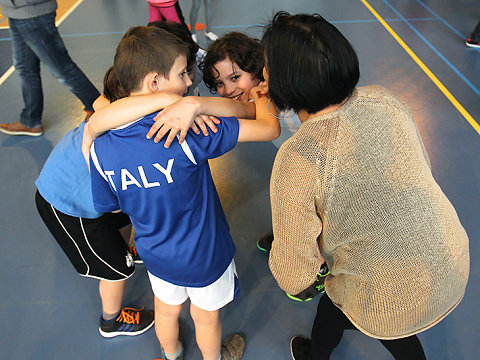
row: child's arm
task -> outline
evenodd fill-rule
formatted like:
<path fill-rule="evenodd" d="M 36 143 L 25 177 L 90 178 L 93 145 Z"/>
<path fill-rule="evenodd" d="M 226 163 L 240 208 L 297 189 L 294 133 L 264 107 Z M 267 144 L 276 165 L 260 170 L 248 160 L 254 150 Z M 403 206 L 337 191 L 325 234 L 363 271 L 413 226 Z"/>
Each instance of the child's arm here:
<path fill-rule="evenodd" d="M 188 97 L 166 108 L 156 116 L 157 120 L 148 133 L 146 137 L 150 138 L 158 131 L 153 141 L 158 142 L 169 132 L 164 145 L 167 149 L 175 138 L 178 128 L 175 124 L 186 119 L 192 119 L 199 114 L 208 114 L 216 116 L 236 116 L 232 112 L 226 111 L 226 108 L 218 105 L 232 103 L 243 104 L 240 102 L 235 100 L 223 98 L 210 98 Z M 253 141 L 269 141 L 273 140 L 279 136 L 281 128 L 277 118 L 273 104 L 269 102 L 269 98 L 263 94 L 266 92 L 264 87 L 259 86 L 252 89 L 250 93 L 255 103 L 256 113 L 256 120 L 244 119 L 252 115 L 252 111 L 249 104 L 244 104 L 246 111 L 245 116 L 238 116 L 240 125 L 238 142 Z M 182 133 L 179 138 L 179 142 L 184 140 L 186 133 Z"/>
<path fill-rule="evenodd" d="M 233 99 L 214 97 L 203 97 L 189 96 L 165 108 L 158 114 L 154 118 L 155 122 L 147 134 L 147 138 L 151 138 L 155 135 L 154 141 L 158 143 L 167 133 L 169 133 L 165 142 L 165 146 L 167 149 L 180 131 L 179 143 L 182 143 L 194 119 L 201 115 L 207 115 L 223 117 L 234 116 L 238 118 L 255 118 L 255 106 L 251 103 L 243 103 Z"/>
<path fill-rule="evenodd" d="M 106 106 L 108 106 L 110 103 L 106 97 L 102 94 L 94 101 L 93 106 L 94 111 L 98 111 Z"/>
<path fill-rule="evenodd" d="M 97 136 L 108 130 L 127 124 L 173 103 L 181 99 L 180 95 L 165 93 L 157 93 L 159 94 L 142 95 L 132 96 L 120 99 L 97 110 L 91 117 L 89 121 L 89 126 L 91 134 Z M 106 99 L 100 102 L 103 104 Z"/>
<path fill-rule="evenodd" d="M 271 141 L 279 137 L 281 132 L 281 129 L 275 108 L 269 97 L 265 95 L 265 87 L 261 86 L 256 86 L 249 92 L 255 103 L 256 111 L 256 120 L 254 121 L 246 119 L 239 119 L 239 131 L 238 142 L 265 141 Z"/>
<path fill-rule="evenodd" d="M 142 117 L 179 100 L 181 96 L 173 94 L 163 93 L 158 94 L 131 96 L 127 98 L 120 99 L 110 104 L 106 98 L 101 95 L 95 102 L 95 112 L 90 118 L 84 129 L 82 147 L 82 151 L 87 163 L 91 145 L 96 137 L 100 135 L 104 132 L 111 129 L 128 123 Z"/>
<path fill-rule="evenodd" d="M 163 93 L 133 96 L 118 100 L 107 106 L 101 108 L 94 113 L 85 127 L 82 148 L 82 152 L 87 160 L 90 147 L 94 139 L 104 132 L 111 129 L 128 123 L 156 111 L 183 98 L 178 95 Z M 210 107 L 219 108 L 216 112 L 217 115 L 245 117 L 254 116 L 254 111 L 252 107 L 231 99 L 227 99 L 204 97 L 194 97 L 199 99 L 203 102 L 216 104 L 216 106 L 211 105 Z M 197 116 L 190 118 L 183 116 L 181 122 L 173 121 L 169 122 L 173 137 L 179 130 L 183 136 L 182 141 L 191 127 L 197 134 L 201 133 L 193 122 L 195 121 L 202 132 L 205 136 L 209 135 L 206 125 L 213 131 L 217 131 L 215 124 L 219 120 L 208 117 L 201 117 Z"/>

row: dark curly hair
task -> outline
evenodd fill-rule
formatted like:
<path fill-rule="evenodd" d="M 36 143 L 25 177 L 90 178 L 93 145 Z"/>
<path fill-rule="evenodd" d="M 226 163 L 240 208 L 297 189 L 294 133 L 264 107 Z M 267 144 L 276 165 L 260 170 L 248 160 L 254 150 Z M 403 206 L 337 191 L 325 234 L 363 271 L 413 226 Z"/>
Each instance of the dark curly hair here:
<path fill-rule="evenodd" d="M 203 79 L 206 86 L 212 93 L 216 93 L 216 78 L 218 75 L 214 67 L 218 62 L 228 58 L 239 66 L 242 70 L 251 74 L 262 81 L 264 80 L 262 73 L 264 62 L 263 48 L 259 40 L 249 37 L 241 32 L 231 32 L 226 34 L 219 39 L 215 41 L 210 45 L 204 58 L 200 66 L 203 72 Z"/>

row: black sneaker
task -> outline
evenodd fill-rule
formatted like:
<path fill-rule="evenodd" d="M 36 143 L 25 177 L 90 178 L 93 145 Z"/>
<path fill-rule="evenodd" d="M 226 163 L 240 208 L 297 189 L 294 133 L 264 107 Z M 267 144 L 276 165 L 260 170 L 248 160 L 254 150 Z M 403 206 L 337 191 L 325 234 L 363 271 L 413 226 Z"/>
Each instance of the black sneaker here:
<path fill-rule="evenodd" d="M 257 241 L 257 248 L 262 251 L 265 252 L 269 252 L 271 249 L 272 243 L 274 238 L 273 237 L 273 233 L 271 233 L 264 236 Z"/>
<path fill-rule="evenodd" d="M 237 333 L 231 336 L 224 341 L 221 346 L 221 360 L 239 360 L 242 358 L 245 348 L 246 343 L 245 339 L 243 335 Z"/>
<path fill-rule="evenodd" d="M 476 48 L 480 48 L 480 42 L 475 42 L 471 39 L 469 39 L 471 38 L 467 39 L 466 44 L 469 47 Z"/>
<path fill-rule="evenodd" d="M 291 299 L 297 301 L 309 301 L 313 299 L 316 295 L 325 293 L 325 287 L 324 285 L 325 279 L 330 273 L 329 269 L 325 261 L 321 266 L 320 270 L 317 274 L 315 282 L 309 287 L 298 294 L 294 295 L 287 293 L 285 294 Z"/>
<path fill-rule="evenodd" d="M 143 260 L 140 257 L 134 245 L 129 247 L 129 251 L 132 256 L 134 263 L 139 264 L 143 264 Z"/>
<path fill-rule="evenodd" d="M 309 338 L 302 336 L 294 336 L 291 340 L 290 345 L 291 355 L 293 360 L 311 360 L 311 341 Z"/>
<path fill-rule="evenodd" d="M 100 322 L 99 331 L 102 336 L 108 338 L 114 337 L 120 335 L 133 336 L 138 335 L 143 333 L 152 327 L 154 323 L 154 315 L 152 311 L 146 311 L 143 306 L 141 309 L 127 308 L 123 308 L 117 318 L 109 321 L 104 321 L 101 317 Z"/>

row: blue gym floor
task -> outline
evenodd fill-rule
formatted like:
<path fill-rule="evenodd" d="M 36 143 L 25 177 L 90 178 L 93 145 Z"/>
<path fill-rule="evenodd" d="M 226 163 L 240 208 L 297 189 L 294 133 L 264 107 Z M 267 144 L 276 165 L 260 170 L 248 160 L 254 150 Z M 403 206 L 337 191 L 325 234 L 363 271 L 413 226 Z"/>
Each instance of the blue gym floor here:
<path fill-rule="evenodd" d="M 480 264 L 480 220 L 480 51 L 465 47 L 465 40 L 480 19 L 480 4 L 479 0 L 444 1 L 412 0 L 263 0 L 213 0 L 213 31 L 220 35 L 235 29 L 261 38 L 262 26 L 276 10 L 311 13 L 317 12 L 336 25 L 358 51 L 361 67 L 360 85 L 381 84 L 408 104 L 412 111 L 431 159 L 434 176 L 455 207 L 470 239 L 471 269 L 469 282 L 464 299 L 453 313 L 435 327 L 419 335 L 428 359 L 478 360 L 480 349 Z M 37 138 L 0 135 L 0 249 L 0 317 L 1 321 L 0 358 L 8 360 L 119 359 L 151 360 L 160 357 L 160 348 L 153 329 L 137 337 L 102 338 L 97 331 L 100 306 L 97 281 L 78 276 L 41 221 L 34 206 L 35 181 L 49 153 L 63 135 L 82 120 L 84 115 L 79 101 L 44 69 L 45 110 L 43 120 L 45 135 Z M 267 256 L 256 249 L 255 241 L 270 229 L 269 178 L 276 151 L 281 142 L 240 144 L 234 151 L 211 163 L 215 180 L 237 245 L 236 263 L 241 285 L 241 296 L 221 311 L 224 337 L 239 330 L 247 337 L 246 360 L 290 360 L 289 341 L 294 334 L 309 334 L 318 299 L 305 303 L 290 301 L 277 286 L 268 269 Z M 71 56 L 101 91 L 104 73 L 111 64 L 117 42 L 130 26 L 146 24 L 149 20 L 146 0 L 85 0 L 58 26 Z M 16 122 L 22 107 L 21 92 L 17 73 L 1 77 L 11 66 L 11 42 L 7 28 L 0 31 L 0 122 Z M 331 359 L 392 359 L 379 342 L 355 331 L 347 331 Z M 143 305 L 153 309 L 153 298 L 144 267 L 140 265 L 127 284 L 125 305 Z M 185 360 L 202 359 L 195 342 L 193 324 L 185 310 L 181 322 L 186 348 Z M 191 0 L 179 0 L 187 21 Z M 199 32 L 199 45 L 208 46 L 207 39 Z M 198 21 L 204 23 L 203 4 Z"/>

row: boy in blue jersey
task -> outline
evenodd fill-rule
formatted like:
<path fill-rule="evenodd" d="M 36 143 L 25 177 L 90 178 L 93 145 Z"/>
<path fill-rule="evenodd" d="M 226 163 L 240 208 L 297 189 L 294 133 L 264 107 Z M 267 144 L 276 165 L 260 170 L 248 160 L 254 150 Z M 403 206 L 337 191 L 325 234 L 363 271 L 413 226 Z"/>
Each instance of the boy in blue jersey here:
<path fill-rule="evenodd" d="M 268 98 L 255 95 L 254 99 L 257 106 L 257 121 L 225 117 L 217 125 L 217 132 L 206 137 L 189 132 L 182 144 L 175 142 L 168 148 L 159 146 L 145 136 L 154 122 L 152 114 L 100 136 L 91 147 L 90 162 L 94 203 L 97 210 L 106 211 L 122 210 L 129 215 L 136 230 L 136 247 L 147 268 L 155 297 L 156 333 L 168 360 L 182 359 L 183 349 L 179 337 L 178 318 L 183 304 L 189 297 L 191 301 L 191 314 L 195 325 L 197 342 L 205 360 L 239 360 L 243 354 L 245 342 L 242 336 L 236 334 L 221 345 L 221 326 L 217 311 L 233 300 L 238 292 L 238 286 L 233 259 L 235 248 L 229 232 L 229 228 L 210 173 L 208 159 L 220 156 L 233 148 L 238 141 L 269 141 L 279 136 L 280 127 L 276 118 L 267 111 Z M 135 27 L 127 32 L 118 46 L 114 62 L 105 79 L 105 95 L 110 102 L 127 96 L 133 99 L 138 95 L 153 94 L 164 91 L 179 95 L 185 94 L 191 82 L 186 71 L 186 48 L 178 39 L 164 31 L 149 27 Z M 214 106 L 219 99 L 199 98 L 195 112 L 220 116 L 225 114 L 222 109 Z M 220 99 L 228 102 L 239 103 L 233 100 Z"/>

